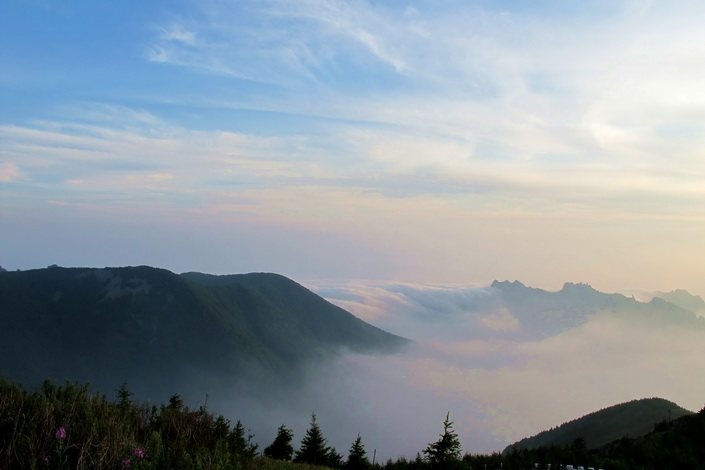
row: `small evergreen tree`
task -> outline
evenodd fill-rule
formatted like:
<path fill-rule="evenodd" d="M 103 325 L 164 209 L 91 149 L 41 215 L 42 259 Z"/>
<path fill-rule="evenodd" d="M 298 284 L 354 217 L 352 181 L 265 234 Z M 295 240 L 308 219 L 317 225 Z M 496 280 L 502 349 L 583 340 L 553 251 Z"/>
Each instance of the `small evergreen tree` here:
<path fill-rule="evenodd" d="M 367 457 L 366 451 L 363 444 L 360 435 L 358 434 L 350 449 L 345 467 L 346 469 L 355 470 L 368 469 L 371 465 Z"/>
<path fill-rule="evenodd" d="M 293 436 L 293 432 L 282 424 L 278 429 L 277 435 L 274 441 L 264 449 L 264 455 L 269 458 L 281 460 L 290 461 L 294 452 L 294 449 L 291 443 Z"/>
<path fill-rule="evenodd" d="M 336 469 L 342 468 L 343 464 L 343 459 L 342 455 L 337 452 L 335 448 L 329 446 L 326 458 L 325 466 Z"/>
<path fill-rule="evenodd" d="M 246 435 L 245 429 L 240 420 L 239 419 L 231 432 L 230 441 L 231 441 L 234 453 L 246 458 L 251 458 L 255 457 L 258 445 L 251 442 L 254 436 L 251 434 Z"/>
<path fill-rule="evenodd" d="M 167 409 L 178 411 L 182 411 L 184 409 L 184 405 L 182 397 L 178 394 L 175 394 L 170 397 L 169 402 L 169 406 L 168 404 Z"/>
<path fill-rule="evenodd" d="M 132 403 L 131 397 L 133 396 L 133 393 L 129 392 L 126 379 L 116 391 L 117 395 L 118 407 L 123 410 L 126 410 Z"/>
<path fill-rule="evenodd" d="M 444 431 L 439 440 L 431 444 L 423 451 L 430 463 L 435 466 L 441 467 L 445 467 L 452 462 L 459 460 L 461 452 L 461 445 L 457 435 L 452 428 L 453 422 L 449 419 L 449 411 L 444 422 Z"/>
<path fill-rule="evenodd" d="M 327 465 L 335 467 L 340 465 L 342 458 L 335 450 L 327 446 L 327 441 L 323 436 L 317 421 L 315 413 L 313 412 L 310 427 L 302 440 L 300 449 L 296 453 L 294 462 L 316 465 Z"/>

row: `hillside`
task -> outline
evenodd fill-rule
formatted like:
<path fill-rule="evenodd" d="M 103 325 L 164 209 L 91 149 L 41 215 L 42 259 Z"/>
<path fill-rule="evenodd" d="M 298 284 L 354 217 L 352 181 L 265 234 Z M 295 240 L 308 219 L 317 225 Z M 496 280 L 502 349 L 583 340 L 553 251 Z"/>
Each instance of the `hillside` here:
<path fill-rule="evenodd" d="M 682 417 L 693 413 L 680 407 L 674 403 L 660 398 L 649 398 L 629 402 L 609 407 L 563 424 L 558 427 L 519 441 L 507 447 L 504 452 L 509 452 L 515 449 L 534 449 L 539 447 L 566 446 L 571 444 L 580 438 L 584 439 L 587 449 L 594 449 L 624 437 L 629 437 L 633 438 L 646 435 L 655 429 L 655 425 Z"/>
<path fill-rule="evenodd" d="M 184 390 L 185 384 L 199 383 L 206 392 L 213 384 L 241 384 L 246 380 L 295 380 L 308 363 L 334 355 L 342 350 L 374 354 L 395 352 L 406 344 L 407 340 L 387 333 L 360 320 L 283 276 L 262 273 L 227 276 L 216 276 L 194 273 L 178 275 L 163 269 L 142 266 L 104 269 L 51 267 L 46 269 L 0 273 L 0 374 L 29 385 L 36 385 L 45 378 L 89 381 L 100 389 L 113 389 L 126 378 L 136 392 Z"/>

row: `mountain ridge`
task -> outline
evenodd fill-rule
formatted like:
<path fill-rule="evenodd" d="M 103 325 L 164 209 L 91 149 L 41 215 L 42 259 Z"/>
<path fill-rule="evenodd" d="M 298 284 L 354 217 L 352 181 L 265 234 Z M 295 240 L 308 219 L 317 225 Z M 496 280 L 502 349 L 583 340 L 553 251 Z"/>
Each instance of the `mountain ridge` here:
<path fill-rule="evenodd" d="M 165 269 L 142 266 L 98 268 L 65 268 L 54 266 L 44 269 L 0 273 L 0 374 L 27 384 L 39 384 L 43 379 L 89 381 L 101 388 L 114 388 L 126 379 L 137 392 L 148 392 L 154 388 L 178 390 L 186 383 L 204 383 L 206 390 L 220 383 L 241 384 L 250 380 L 293 381 L 304 373 L 307 364 L 334 356 L 343 350 L 367 354 L 388 354 L 402 349 L 409 341 L 368 324 L 284 276 L 268 273 L 217 276 L 198 273 L 176 274 Z"/>
<path fill-rule="evenodd" d="M 564 423 L 557 427 L 543 431 L 533 436 L 522 439 L 506 447 L 503 452 L 505 454 L 516 449 L 534 449 L 539 447 L 566 446 L 573 444 L 577 439 L 582 439 L 587 449 L 596 449 L 625 437 L 634 438 L 644 436 L 653 431 L 657 425 L 686 416 L 694 414 L 691 410 L 687 410 L 668 400 L 661 398 L 643 398 L 607 407 Z"/>
<path fill-rule="evenodd" d="M 705 316 L 705 301 L 699 296 L 691 294 L 686 290 L 682 289 L 677 289 L 669 292 L 664 292 L 658 291 L 654 294 L 654 298 L 660 298 L 674 304 L 686 309 L 700 316 Z"/>
<path fill-rule="evenodd" d="M 668 322 L 691 326 L 695 328 L 705 328 L 705 318 L 700 317 L 694 312 L 680 305 L 659 297 L 654 297 L 648 302 L 641 302 L 632 297 L 617 293 L 604 293 L 592 288 L 589 284 L 566 282 L 560 291 L 554 292 L 527 286 L 519 281 L 502 281 L 494 280 L 489 287 L 500 295 L 493 301 L 495 309 L 504 308 L 516 317 L 520 327 L 507 335 L 531 340 L 542 339 L 582 325 L 595 314 L 606 313 L 625 319 Z"/>

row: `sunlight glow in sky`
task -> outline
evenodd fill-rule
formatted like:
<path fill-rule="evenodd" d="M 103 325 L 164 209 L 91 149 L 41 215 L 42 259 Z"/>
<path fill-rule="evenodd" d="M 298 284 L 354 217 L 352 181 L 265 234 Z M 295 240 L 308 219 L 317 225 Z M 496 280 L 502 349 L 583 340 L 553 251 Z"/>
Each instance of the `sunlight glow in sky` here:
<path fill-rule="evenodd" d="M 565 281 L 584 281 L 601 290 L 686 288 L 695 294 L 705 294 L 705 79 L 705 4 L 697 1 L 602 0 L 588 1 L 398 1 L 278 0 L 121 2 L 12 0 L 0 4 L 0 265 L 10 270 L 41 267 L 149 264 L 178 272 L 194 270 L 215 273 L 274 271 L 299 279 L 385 279 L 414 282 L 488 283 L 493 279 L 518 279 L 536 287 L 557 288 Z"/>

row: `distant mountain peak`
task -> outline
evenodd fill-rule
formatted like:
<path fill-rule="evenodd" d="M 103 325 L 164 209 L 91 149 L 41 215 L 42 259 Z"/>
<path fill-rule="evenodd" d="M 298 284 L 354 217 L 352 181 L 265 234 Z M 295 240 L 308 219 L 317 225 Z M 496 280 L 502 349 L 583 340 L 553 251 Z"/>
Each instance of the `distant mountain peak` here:
<path fill-rule="evenodd" d="M 560 292 L 568 293 L 577 292 L 598 292 L 587 283 L 577 282 L 579 283 L 565 282 Z"/>
<path fill-rule="evenodd" d="M 700 296 L 694 295 L 683 289 L 677 289 L 669 292 L 659 292 L 654 293 L 654 299 L 658 298 L 669 302 L 692 312 L 701 315 L 705 315 L 705 302 Z"/>
<path fill-rule="evenodd" d="M 491 285 L 492 288 L 505 289 L 526 289 L 527 287 L 521 282 L 517 280 L 511 282 L 507 280 L 504 281 L 494 280 Z"/>

